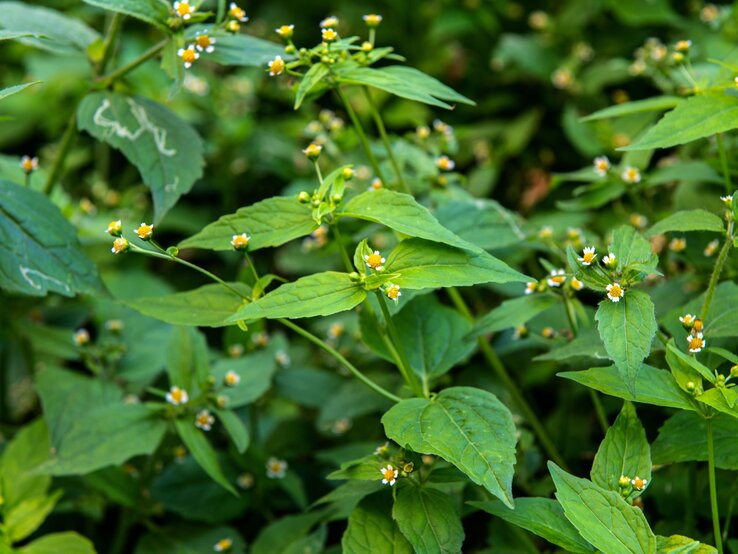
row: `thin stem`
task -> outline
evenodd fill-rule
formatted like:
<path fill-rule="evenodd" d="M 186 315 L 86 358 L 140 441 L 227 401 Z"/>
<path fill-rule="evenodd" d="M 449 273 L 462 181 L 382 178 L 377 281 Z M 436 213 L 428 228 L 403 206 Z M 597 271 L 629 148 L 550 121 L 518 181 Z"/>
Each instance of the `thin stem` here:
<path fill-rule="evenodd" d="M 376 392 L 389 399 L 395 402 L 400 402 L 402 399 L 382 387 L 368 378 L 336 350 L 316 336 L 289 321 L 285 319 L 277 319 L 277 321 L 299 334 L 332 356 L 337 360 L 358 379 Z"/>
<path fill-rule="evenodd" d="M 348 115 L 358 135 L 363 148 L 372 167 L 377 177 L 384 183 L 386 182 L 375 156 L 371 149 L 368 139 L 355 112 L 340 87 L 336 87 L 335 91 L 341 100 Z"/>
<path fill-rule="evenodd" d="M 716 261 L 709 283 L 704 304 L 700 313 L 700 320 L 705 321 L 708 314 L 709 310 L 720 275 L 725 264 L 733 241 L 733 233 L 734 223 L 731 219 L 728 223 L 725 241 Z"/>
<path fill-rule="evenodd" d="M 720 525 L 717 498 L 716 478 L 715 473 L 715 461 L 712 424 L 711 419 L 707 419 L 706 422 L 708 458 L 708 469 L 710 496 L 711 510 L 715 545 L 719 554 L 723 554 L 722 537 L 720 530 Z"/>
<path fill-rule="evenodd" d="M 398 182 L 405 193 L 412 194 L 407 184 L 404 179 L 401 169 L 392 149 L 386 130 L 384 123 L 368 88 L 364 85 L 363 89 L 369 104 L 372 116 L 388 155 L 396 174 Z"/>
<path fill-rule="evenodd" d="M 219 25 L 224 21 L 226 13 L 226 0 L 218 0 L 217 8 L 216 23 Z"/>
<path fill-rule="evenodd" d="M 147 61 L 159 54 L 167 44 L 170 39 L 164 39 L 127 64 L 105 76 L 100 77 L 96 80 L 104 87 L 108 87 L 114 82 L 140 66 Z"/>
<path fill-rule="evenodd" d="M 258 285 L 260 279 L 257 272 L 252 260 L 248 254 L 248 253 L 245 249 L 243 253 L 248 266 L 250 267 L 251 272 L 254 279 L 255 286 Z"/>
<path fill-rule="evenodd" d="M 731 195 L 733 190 L 730 176 L 729 169 L 726 152 L 723 140 L 722 134 L 718 133 L 716 136 L 720 160 L 723 174 L 725 187 L 727 195 Z"/>
<path fill-rule="evenodd" d="M 30 188 L 31 184 L 31 177 L 32 173 L 30 172 L 25 172 L 24 182 L 24 186 L 27 188 Z"/>
<path fill-rule="evenodd" d="M 52 191 L 54 186 L 61 176 L 63 169 L 64 163 L 76 137 L 76 115 L 77 109 L 75 107 L 68 121 L 55 161 L 44 185 L 43 193 L 49 195 Z"/>
<path fill-rule="evenodd" d="M 334 233 L 343 262 L 347 272 L 352 273 L 354 269 L 344 245 L 342 236 L 340 232 L 338 224 L 334 223 L 330 226 Z"/>
<path fill-rule="evenodd" d="M 98 66 L 97 70 L 100 74 L 104 73 L 114 50 L 114 45 L 122 25 L 122 22 L 124 17 L 122 13 L 115 12 L 112 17 L 106 35 L 103 47 L 103 53 Z"/>
<path fill-rule="evenodd" d="M 480 337 L 477 342 L 480 350 L 490 366 L 495 372 L 532 428 L 534 432 L 548 456 L 562 468 L 567 469 L 567 465 L 549 436 L 545 428 L 538 418 L 518 387 L 510 376 L 500 358 L 491 346 L 484 338 Z M 449 296 L 460 313 L 470 321 L 474 321 L 474 317 L 461 295 L 456 288 L 452 287 L 447 289 Z"/>

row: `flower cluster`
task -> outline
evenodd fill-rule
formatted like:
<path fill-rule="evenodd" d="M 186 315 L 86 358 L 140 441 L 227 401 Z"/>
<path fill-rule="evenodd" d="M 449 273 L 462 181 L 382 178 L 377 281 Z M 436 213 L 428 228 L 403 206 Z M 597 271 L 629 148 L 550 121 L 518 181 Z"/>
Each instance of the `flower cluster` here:
<path fill-rule="evenodd" d="M 703 321 L 696 316 L 688 313 L 679 317 L 679 320 L 685 329 L 689 330 L 689 333 L 686 338 L 691 353 L 700 353 L 706 346 L 706 341 L 703 334 Z"/>

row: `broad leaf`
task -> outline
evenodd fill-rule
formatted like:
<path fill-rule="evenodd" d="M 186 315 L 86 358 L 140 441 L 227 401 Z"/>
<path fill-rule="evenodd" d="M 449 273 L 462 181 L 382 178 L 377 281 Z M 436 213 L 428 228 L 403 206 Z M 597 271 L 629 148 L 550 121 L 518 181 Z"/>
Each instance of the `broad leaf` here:
<path fill-rule="evenodd" d="M 608 430 L 596 454 L 591 471 L 591 478 L 593 482 L 602 488 L 619 492 L 618 480 L 622 476 L 633 478 L 637 476 L 650 481 L 652 465 L 650 455 L 650 449 L 644 429 L 639 420 L 632 404 L 626 400 L 620 413 L 613 424 Z M 634 491 L 629 500 L 639 495 L 639 491 Z"/>
<path fill-rule="evenodd" d="M 511 483 L 514 470 L 516 435 L 511 413 L 492 393 L 471 387 L 453 387 L 442 390 L 433 400 L 417 398 L 400 401 L 382 417 L 386 435 L 400 445 L 421 453 L 438 455 L 453 464 L 474 482 L 481 485 L 504 502 L 509 508 L 513 506 Z"/>
<path fill-rule="evenodd" d="M 346 273 L 332 272 L 323 272 L 304 277 L 292 283 L 285 284 L 252 303 L 240 308 L 227 322 L 234 323 L 241 320 L 254 320 L 264 318 L 272 319 L 285 318 L 289 319 L 329 315 L 354 308 L 366 298 L 367 292 Z"/>
<path fill-rule="evenodd" d="M 707 318 L 704 324 L 704 333 L 709 339 L 738 336 L 738 312 L 735 308 L 738 303 L 738 284 L 732 281 L 726 281 L 721 283 L 716 287 Z M 706 294 L 705 292 L 678 310 L 672 312 L 667 316 L 675 322 L 679 316 L 686 313 L 699 314 L 705 301 Z"/>
<path fill-rule="evenodd" d="M 273 197 L 239 209 L 236 213 L 223 216 L 215 222 L 210 224 L 197 234 L 179 243 L 179 248 L 203 248 L 215 250 L 232 250 L 231 241 L 234 234 L 246 233 L 250 236 L 249 250 L 256 250 L 266 247 L 278 246 L 297 238 L 308 235 L 319 226 L 313 219 L 311 209 L 294 198 L 282 197 Z"/>
<path fill-rule="evenodd" d="M 51 292 L 73 297 L 76 293 L 99 291 L 101 286 L 94 263 L 83 253 L 78 242 L 75 229 L 65 218 L 56 206 L 41 193 L 0 179 L 0 290 L 32 296 L 44 296 Z"/>
<path fill-rule="evenodd" d="M 396 496 L 392 512 L 393 518 L 416 552 L 446 554 L 452 554 L 460 552 L 464 537 L 464 531 L 461 523 L 461 519 L 452 499 L 445 493 L 433 488 L 414 486 L 407 486 L 399 489 Z"/>
<path fill-rule="evenodd" d="M 561 346 L 553 348 L 549 352 L 536 356 L 533 360 L 540 361 L 555 361 L 564 362 L 578 358 L 590 358 L 600 360 L 610 360 L 608 356 L 598 332 L 594 329 L 590 329 L 582 332 L 571 341 Z"/>
<path fill-rule="evenodd" d="M 666 421 L 659 430 L 659 434 L 652 446 L 652 456 L 654 464 L 666 464 L 693 461 L 707 461 L 707 421 L 700 414 L 692 412 L 678 412 Z M 730 416 L 722 414 L 717 414 L 711 419 L 716 467 L 728 470 L 738 470 L 738 443 L 735 439 L 738 433 L 738 420 Z"/>
<path fill-rule="evenodd" d="M 413 196 L 382 188 L 383 189 L 367 191 L 352 198 L 336 215 L 340 217 L 350 217 L 379 223 L 406 235 L 473 251 L 481 251 L 478 247 L 460 238 L 440 224 L 425 207 L 416 202 Z"/>
<path fill-rule="evenodd" d="M 205 472 L 217 483 L 237 497 L 238 495 L 234 488 L 224 474 L 218 460 L 216 452 L 210 444 L 204 432 L 194 426 L 194 421 L 190 416 L 183 419 L 179 419 L 175 420 L 175 425 L 177 432 L 185 446 Z"/>
<path fill-rule="evenodd" d="M 245 554 L 246 546 L 240 533 L 231 527 L 223 526 L 202 526 L 189 521 L 181 523 L 164 527 L 159 526 L 153 531 L 143 536 L 136 546 L 135 554 L 202 554 L 214 552 L 213 546 L 220 540 L 226 538 L 231 539 L 233 543 L 227 554 Z"/>
<path fill-rule="evenodd" d="M 666 148 L 691 142 L 702 138 L 734 129 L 738 126 L 738 97 L 724 94 L 703 94 L 691 97 L 680 103 L 674 110 L 670 111 L 633 144 L 619 150 L 646 150 L 658 148 Z"/>
<path fill-rule="evenodd" d="M 188 40 L 193 40 L 199 31 L 207 33 L 216 40 L 215 50 L 207 55 L 207 59 L 222 65 L 231 66 L 260 67 L 266 70 L 267 63 L 278 55 L 287 61 L 293 57 L 285 54 L 283 45 L 247 34 L 239 33 L 240 34 L 225 33 L 212 25 L 192 25 L 187 28 L 185 35 Z"/>
<path fill-rule="evenodd" d="M 221 422 L 226 431 L 231 438 L 238 452 L 242 454 L 246 451 L 250 443 L 250 435 L 243 421 L 234 411 L 218 409 L 213 411 Z"/>
<path fill-rule="evenodd" d="M 526 323 L 543 312 L 560 303 L 559 297 L 547 294 L 533 294 L 507 300 L 497 307 L 479 319 L 475 327 L 475 335 L 491 333 L 518 326 Z"/>
<path fill-rule="evenodd" d="M 468 503 L 496 516 L 514 525 L 525 529 L 570 552 L 581 554 L 587 554 L 596 551 L 591 545 L 583 539 L 577 530 L 565 517 L 563 508 L 556 500 L 544 498 L 517 498 L 514 510 L 507 507 L 500 501 L 473 501 Z"/>
<path fill-rule="evenodd" d="M 19 554 L 96 554 L 96 551 L 91 541 L 75 532 L 61 532 L 59 533 L 52 533 L 37 539 L 16 551 Z"/>
<path fill-rule="evenodd" d="M 98 33 L 77 19 L 68 17 L 57 11 L 43 7 L 30 5 L 24 2 L 17 2 L 3 1 L 0 13 L 0 26 L 8 31 L 19 33 L 27 33 L 32 36 L 23 37 L 18 39 L 23 43 L 46 50 L 56 54 L 77 54 L 84 53 L 89 45 L 100 38 Z"/>
<path fill-rule="evenodd" d="M 166 4 L 160 0 L 83 0 L 87 3 L 103 9 L 121 13 L 139 19 L 156 26 L 164 30 L 168 30 L 167 21 L 170 15 L 169 11 Z"/>
<path fill-rule="evenodd" d="M 520 244 L 527 237 L 521 226 L 521 221 L 519 217 L 492 200 L 475 199 L 475 200 L 449 202 L 442 205 L 434 212 L 435 217 L 445 227 L 464 240 L 488 250 L 492 250 Z"/>
<path fill-rule="evenodd" d="M 685 99 L 675 96 L 658 96 L 650 98 L 622 103 L 600 110 L 580 119 L 583 122 L 609 118 L 616 118 L 646 112 L 669 110 L 679 105 Z"/>
<path fill-rule="evenodd" d="M 413 67 L 400 65 L 388 66 L 380 68 L 383 73 L 392 75 L 397 77 L 418 90 L 428 94 L 436 98 L 450 102 L 456 102 L 474 106 L 476 103 L 470 99 L 462 95 L 433 77 L 432 77 Z"/>
<path fill-rule="evenodd" d="M 23 90 L 31 86 L 43 82 L 38 80 L 32 82 L 11 86 L 0 90 L 0 100 L 10 96 Z"/>
<path fill-rule="evenodd" d="M 707 231 L 721 233 L 725 232 L 724 226 L 720 217 L 710 212 L 700 209 L 693 210 L 681 211 L 674 213 L 657 223 L 648 230 L 645 236 L 649 237 L 668 232 L 675 231 L 685 232 L 692 231 Z"/>
<path fill-rule="evenodd" d="M 305 514 L 285 516 L 262 528 L 251 547 L 251 554 L 284 554 L 289 551 L 290 546 L 296 541 L 307 535 L 310 529 L 325 516 L 320 510 Z"/>
<path fill-rule="evenodd" d="M 549 460 L 548 464 L 556 489 L 556 497 L 562 505 L 566 517 L 578 530 L 584 539 L 600 550 L 609 554 L 654 554 L 656 550 L 656 540 L 641 509 L 629 505 L 617 492 L 604 490 L 591 482 L 568 474 Z"/>
<path fill-rule="evenodd" d="M 155 214 L 155 222 L 159 222 L 181 196 L 189 191 L 197 179 L 202 176 L 204 163 L 202 140 L 192 127 L 163 105 L 146 98 L 109 92 L 96 92 L 88 95 L 80 103 L 77 116 L 79 128 L 88 132 L 93 136 L 119 150 L 138 168 L 145 184 L 151 189 Z"/>
<path fill-rule="evenodd" d="M 598 330 L 609 356 L 614 362 L 631 393 L 635 393 L 636 382 L 644 359 L 649 355 L 651 344 L 657 330 L 657 323 L 655 317 L 654 306 L 648 294 L 638 290 L 628 290 L 619 302 L 612 302 L 607 298 L 600 302 L 595 318 L 598 323 Z"/>
<path fill-rule="evenodd" d="M 215 327 L 227 325 L 226 320 L 244 303 L 244 298 L 219 284 L 208 284 L 193 290 L 169 295 L 162 295 L 138 298 L 122 302 L 126 305 L 147 316 L 176 325 Z M 250 289 L 242 283 L 230 283 L 231 287 L 239 291 L 244 295 L 250 295 Z"/>
<path fill-rule="evenodd" d="M 648 265 L 655 266 L 657 259 L 656 255 L 652 251 L 651 244 L 644 238 L 631 226 L 622 226 L 614 230 L 611 251 L 616 255 L 618 271 L 633 264 Z"/>
<path fill-rule="evenodd" d="M 680 389 L 671 374 L 667 371 L 643 364 L 640 370 L 638 378 L 635 384 L 635 391 L 631 393 L 631 388 L 623 381 L 620 371 L 614 366 L 593 368 L 583 371 L 577 371 L 558 373 L 557 376 L 572 380 L 597 391 L 629 401 L 693 411 L 697 409 L 696 404 L 692 398 Z"/>
<path fill-rule="evenodd" d="M 413 548 L 400 531 L 396 522 L 391 518 L 392 508 L 392 502 L 390 498 L 380 494 L 372 494 L 360 502 L 358 506 L 354 508 L 348 519 L 348 524 L 341 541 L 343 552 L 354 554 L 374 554 L 379 552 L 389 554 L 413 554 Z"/>
<path fill-rule="evenodd" d="M 295 100 L 294 109 L 297 110 L 301 105 L 307 94 L 309 94 L 330 72 L 329 68 L 326 64 L 318 63 L 311 66 L 309 70 L 303 76 L 297 89 Z"/>
<path fill-rule="evenodd" d="M 399 275 L 392 278 L 392 282 L 405 289 L 420 289 L 459 286 L 469 286 L 482 283 L 526 282 L 530 279 L 484 251 L 473 252 L 420 239 L 407 239 L 399 243 L 387 258 L 386 272 Z"/>
<path fill-rule="evenodd" d="M 12 543 L 22 540 L 35 531 L 44 521 L 53 510 L 62 493 L 61 489 L 50 495 L 45 495 L 26 498 L 12 508 L 5 511 L 4 516 L 4 532 Z"/>
<path fill-rule="evenodd" d="M 218 393 L 227 399 L 227 408 L 237 408 L 253 402 L 258 399 L 269 390 L 273 376 L 277 368 L 273 351 L 265 350 L 243 356 L 239 358 L 220 360 L 214 364 L 211 373 L 218 383 L 222 383 L 226 374 L 231 370 L 239 375 L 239 381 L 237 385 L 225 387 Z"/>
<path fill-rule="evenodd" d="M 167 350 L 167 374 L 169 378 L 170 385 L 183 388 L 192 394 L 195 387 L 202 389 L 206 388 L 209 375 L 209 365 L 207 341 L 204 335 L 196 328 L 178 326 L 172 330 Z"/>
<path fill-rule="evenodd" d="M 657 536 L 657 554 L 717 554 L 718 550 L 712 546 L 704 544 L 685 536 L 677 535 L 673 535 L 668 537 Z"/>
<path fill-rule="evenodd" d="M 46 493 L 51 483 L 51 476 L 34 474 L 33 470 L 44 462 L 48 457 L 49 434 L 47 425 L 43 419 L 39 418 L 35 422 L 25 425 L 16 433 L 6 447 L 0 459 L 0 486 L 3 496 L 3 509 L 7 511 L 25 499 L 42 496 Z"/>

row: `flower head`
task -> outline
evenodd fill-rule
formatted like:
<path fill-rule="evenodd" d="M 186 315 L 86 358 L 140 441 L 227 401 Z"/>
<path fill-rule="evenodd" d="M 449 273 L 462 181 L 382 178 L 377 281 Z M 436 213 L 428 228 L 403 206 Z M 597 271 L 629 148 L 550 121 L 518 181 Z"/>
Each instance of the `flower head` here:
<path fill-rule="evenodd" d="M 215 421 L 214 417 L 209 411 L 205 409 L 198 412 L 195 417 L 195 426 L 204 431 L 210 431 Z"/>
<path fill-rule="evenodd" d="M 536 292 L 538 284 L 537 282 L 533 281 L 526 283 L 525 290 L 525 294 L 528 295 L 532 294 L 532 293 Z"/>
<path fill-rule="evenodd" d="M 516 326 L 513 332 L 513 339 L 517 340 L 526 337 L 528 334 L 528 328 L 523 324 Z"/>
<path fill-rule="evenodd" d="M 554 328 L 549 326 L 546 327 L 541 330 L 541 334 L 544 338 L 549 339 L 554 338 L 556 334 L 556 332 Z"/>
<path fill-rule="evenodd" d="M 177 16 L 184 20 L 189 20 L 196 9 L 195 7 L 190 5 L 188 0 L 178 0 L 173 3 L 173 8 Z"/>
<path fill-rule="evenodd" d="M 570 69 L 566 68 L 558 68 L 552 73 L 551 78 L 552 83 L 556 88 L 564 90 L 570 88 L 574 82 L 574 76 Z"/>
<path fill-rule="evenodd" d="M 576 278 L 577 277 L 572 277 L 570 280 L 570 285 L 573 290 L 578 291 L 582 290 L 584 287 L 584 283 Z"/>
<path fill-rule="evenodd" d="M 189 69 L 196 60 L 199 59 L 200 54 L 198 53 L 194 44 L 190 44 L 187 48 L 180 48 L 177 53 L 177 54 L 182 60 L 186 69 Z"/>
<path fill-rule="evenodd" d="M 538 237 L 542 239 L 549 239 L 553 237 L 553 227 L 549 226 L 545 226 L 540 229 L 540 230 L 538 234 Z"/>
<path fill-rule="evenodd" d="M 582 257 L 578 257 L 578 261 L 585 266 L 589 266 L 593 263 L 597 256 L 596 254 L 595 247 L 586 247 L 583 249 L 583 253 Z"/>
<path fill-rule="evenodd" d="M 603 263 L 608 267 L 613 267 L 617 264 L 617 259 L 615 255 L 611 252 L 610 253 L 602 258 Z"/>
<path fill-rule="evenodd" d="M 600 156 L 595 158 L 593 163 L 594 165 L 594 170 L 597 175 L 604 177 L 607 173 L 611 166 L 609 159 L 605 156 Z"/>
<path fill-rule="evenodd" d="M 547 279 L 547 284 L 551 287 L 560 287 L 566 280 L 565 273 L 563 269 L 553 269 L 550 273 Z"/>
<path fill-rule="evenodd" d="M 727 208 L 732 208 L 733 204 L 733 197 L 731 196 L 721 196 L 720 198 L 723 202 Z M 737 82 L 738 84 L 738 77 L 736 77 Z"/>
<path fill-rule="evenodd" d="M 316 161 L 320 157 L 322 150 L 322 145 L 313 142 L 304 149 L 303 152 L 308 159 L 312 161 Z"/>
<path fill-rule="evenodd" d="M 703 252 L 703 253 L 706 257 L 710 257 L 714 255 L 716 252 L 719 246 L 719 241 L 718 239 L 714 239 L 714 240 L 707 244 Z"/>
<path fill-rule="evenodd" d="M 276 76 L 281 75 L 284 71 L 285 67 L 285 63 L 281 56 L 277 55 L 274 59 L 268 62 L 268 70 L 270 76 Z"/>
<path fill-rule="evenodd" d="M 265 332 L 261 332 L 253 335 L 252 338 L 252 342 L 258 347 L 263 348 L 267 346 L 270 340 L 269 335 Z"/>
<path fill-rule="evenodd" d="M 614 282 L 606 286 L 607 296 L 612 302 L 619 302 L 624 295 L 624 290 L 618 282 Z"/>
<path fill-rule="evenodd" d="M 630 482 L 633 487 L 635 491 L 643 491 L 648 483 L 648 480 L 635 476 Z"/>
<path fill-rule="evenodd" d="M 634 213 L 630 215 L 629 221 L 632 225 L 637 228 L 641 229 L 645 228 L 648 224 L 648 220 L 643 214 Z"/>
<path fill-rule="evenodd" d="M 127 251 L 130 247 L 129 242 L 124 237 L 119 237 L 114 240 L 113 245 L 111 251 L 115 254 L 120 254 Z"/>
<path fill-rule="evenodd" d="M 142 222 L 139 227 L 134 231 L 140 239 L 146 241 L 151 240 L 153 234 L 154 224 L 147 224 Z"/>
<path fill-rule="evenodd" d="M 379 470 L 382 477 L 382 484 L 387 484 L 393 486 L 395 483 L 399 473 L 393 466 L 388 464 L 388 465 L 384 467 Z"/>
<path fill-rule="evenodd" d="M 323 42 L 330 43 L 335 42 L 338 38 L 338 33 L 334 29 L 330 28 L 324 28 L 321 33 L 322 38 Z"/>
<path fill-rule="evenodd" d="M 384 290 L 387 297 L 394 301 L 396 303 L 398 302 L 399 298 L 402 294 L 398 285 L 391 283 L 387 283 Z"/>
<path fill-rule="evenodd" d="M 121 220 L 117 220 L 109 223 L 107 227 L 106 232 L 110 235 L 116 237 L 120 237 L 122 233 L 122 224 Z"/>
<path fill-rule="evenodd" d="M 38 157 L 31 157 L 24 155 L 21 159 L 20 166 L 27 175 L 38 169 L 39 163 Z"/>
<path fill-rule="evenodd" d="M 678 237 L 680 238 L 675 238 L 671 240 L 668 247 L 671 251 L 676 252 L 681 252 L 685 250 L 687 245 L 686 239 L 682 237 Z"/>
<path fill-rule="evenodd" d="M 81 328 L 74 332 L 73 339 L 77 346 L 84 346 L 90 342 L 90 336 L 88 330 Z"/>
<path fill-rule="evenodd" d="M 335 16 L 329 16 L 324 19 L 319 24 L 321 28 L 330 28 L 337 27 L 339 23 L 339 19 Z"/>
<path fill-rule="evenodd" d="M 383 188 L 383 184 L 380 178 L 376 177 L 375 177 L 370 184 L 367 190 L 372 191 L 374 191 L 379 190 Z"/>
<path fill-rule="evenodd" d="M 696 319 L 697 319 L 695 315 L 690 314 L 686 314 L 684 315 L 679 317 L 679 321 L 687 328 L 692 328 Z"/>
<path fill-rule="evenodd" d="M 384 267 L 383 265 L 386 261 L 384 257 L 382 257 L 379 251 L 376 250 L 369 254 L 364 255 L 364 259 L 366 263 L 367 267 L 375 271 L 383 271 Z"/>
<path fill-rule="evenodd" d="M 233 544 L 233 540 L 229 538 L 220 539 L 213 547 L 214 552 L 226 552 L 230 550 Z"/>
<path fill-rule="evenodd" d="M 343 335 L 345 331 L 345 327 L 343 323 L 339 322 L 334 322 L 329 328 L 328 333 L 328 337 L 335 340 L 339 338 Z"/>
<path fill-rule="evenodd" d="M 187 391 L 177 386 L 172 386 L 168 392 L 165 397 L 167 402 L 176 406 L 183 405 L 187 403 L 189 399 Z"/>
<path fill-rule="evenodd" d="M 224 377 L 224 382 L 226 386 L 232 387 L 238 385 L 241 379 L 240 375 L 234 371 L 231 370 L 226 373 Z"/>
<path fill-rule="evenodd" d="M 229 345 L 228 350 L 228 355 L 232 358 L 238 358 L 243 355 L 245 350 L 243 345 L 239 343 Z"/>
<path fill-rule="evenodd" d="M 288 25 L 283 25 L 274 30 L 279 35 L 284 39 L 288 40 L 293 36 L 294 30 L 294 24 Z"/>
<path fill-rule="evenodd" d="M 382 20 L 382 16 L 377 14 L 367 14 L 362 17 L 367 26 L 371 28 L 376 28 L 381 24 Z"/>
<path fill-rule="evenodd" d="M 290 358 L 288 354 L 282 350 L 280 350 L 275 353 L 275 360 L 280 366 L 285 367 L 289 366 L 291 362 Z"/>
<path fill-rule="evenodd" d="M 442 155 L 435 159 L 437 167 L 443 171 L 452 171 L 455 167 L 455 162 L 446 155 Z"/>
<path fill-rule="evenodd" d="M 618 481 L 618 485 L 622 488 L 626 488 L 630 485 L 631 481 L 629 477 L 624 475 L 621 475 Z"/>
<path fill-rule="evenodd" d="M 266 464 L 267 473 L 267 477 L 271 479 L 281 479 L 285 477 L 288 466 L 286 461 L 274 457 L 270 457 Z"/>
<path fill-rule="evenodd" d="M 236 20 L 231 20 L 226 23 L 226 30 L 232 33 L 238 33 L 240 29 L 240 23 Z"/>
<path fill-rule="evenodd" d="M 688 52 L 692 44 L 692 40 L 679 40 L 675 45 L 675 49 L 679 52 Z"/>
<path fill-rule="evenodd" d="M 207 33 L 201 32 L 196 35 L 195 42 L 196 49 L 201 52 L 212 53 L 215 49 L 216 39 L 211 37 Z"/>
<path fill-rule="evenodd" d="M 243 490 L 249 489 L 253 486 L 254 482 L 254 478 L 252 474 L 248 473 L 241 473 L 237 478 L 236 482 L 239 488 Z"/>
<path fill-rule="evenodd" d="M 699 332 L 693 333 L 686 337 L 689 347 L 689 351 L 692 353 L 697 353 L 701 351 L 706 345 L 706 341 L 703 337 L 703 333 Z"/>
<path fill-rule="evenodd" d="M 238 251 L 242 251 L 247 249 L 251 238 L 247 233 L 240 233 L 232 236 L 231 245 L 234 249 Z"/>
<path fill-rule="evenodd" d="M 390 443 L 386 442 L 385 443 L 379 446 L 374 450 L 373 454 L 377 456 L 384 456 L 388 454 L 389 450 L 389 444 Z"/>
<path fill-rule="evenodd" d="M 230 2 L 228 15 L 233 19 L 245 23 L 250 19 L 246 15 L 244 10 L 240 7 L 234 2 Z"/>
<path fill-rule="evenodd" d="M 124 329 L 125 325 L 123 321 L 119 319 L 110 319 L 105 322 L 105 328 L 112 332 L 117 333 L 121 332 Z"/>
<path fill-rule="evenodd" d="M 621 176 L 622 180 L 626 182 L 632 184 L 641 182 L 641 176 L 640 171 L 636 168 L 632 166 L 628 166 L 622 171 Z"/>

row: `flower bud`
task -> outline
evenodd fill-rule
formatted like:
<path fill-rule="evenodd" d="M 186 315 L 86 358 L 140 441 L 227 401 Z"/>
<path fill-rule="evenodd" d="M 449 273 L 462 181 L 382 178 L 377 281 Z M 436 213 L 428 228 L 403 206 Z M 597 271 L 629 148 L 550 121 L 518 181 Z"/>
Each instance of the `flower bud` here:
<path fill-rule="evenodd" d="M 297 198 L 298 202 L 305 204 L 310 202 L 311 198 L 309 194 L 305 191 L 301 191 L 298 195 Z"/>
<path fill-rule="evenodd" d="M 302 151 L 310 161 L 317 161 L 321 154 L 322 150 L 322 146 L 316 143 L 312 143 Z"/>

